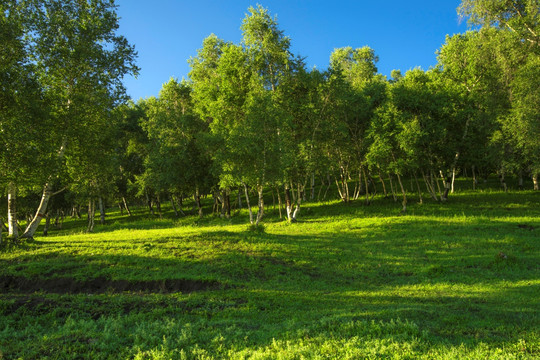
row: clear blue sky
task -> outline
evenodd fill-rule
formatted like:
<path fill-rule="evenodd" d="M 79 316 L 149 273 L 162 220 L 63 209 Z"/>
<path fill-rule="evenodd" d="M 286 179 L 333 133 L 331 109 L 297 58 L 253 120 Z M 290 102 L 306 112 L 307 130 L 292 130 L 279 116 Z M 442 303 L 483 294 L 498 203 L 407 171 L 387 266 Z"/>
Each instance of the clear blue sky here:
<path fill-rule="evenodd" d="M 201 47 L 203 39 L 212 33 L 225 40 L 237 43 L 241 40 L 240 26 L 249 6 L 254 6 L 258 3 L 270 10 L 277 18 L 280 29 L 292 39 L 292 50 L 294 54 L 304 56 L 309 67 L 327 68 L 330 54 L 335 48 L 347 46 L 358 47 L 369 46 L 374 49 L 380 60 L 377 65 L 380 73 L 389 76 L 392 69 L 400 69 L 403 73 L 418 66 L 425 70 L 436 64 L 435 52 L 444 43 L 446 34 L 462 33 L 467 30 L 466 21 L 460 23 L 456 10 L 461 0 L 357 1 L 262 0 L 258 1 L 232 0 L 117 0 L 120 23 L 119 32 L 135 45 L 139 55 L 138 62 L 141 72 L 137 79 L 125 78 L 128 94 L 135 100 L 159 94 L 162 84 L 172 77 L 178 78 L 187 77 L 189 70 L 188 60 Z"/>

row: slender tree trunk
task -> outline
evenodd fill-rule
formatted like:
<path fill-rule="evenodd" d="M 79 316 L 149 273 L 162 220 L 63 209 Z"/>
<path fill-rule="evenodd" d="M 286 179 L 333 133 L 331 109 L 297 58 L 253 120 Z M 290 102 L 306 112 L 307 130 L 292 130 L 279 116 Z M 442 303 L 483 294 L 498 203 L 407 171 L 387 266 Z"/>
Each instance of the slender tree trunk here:
<path fill-rule="evenodd" d="M 369 189 L 368 178 L 365 171 L 364 167 L 362 165 L 361 170 L 364 178 L 365 192 L 365 204 L 368 205 L 370 204 Z"/>
<path fill-rule="evenodd" d="M 264 202 L 263 191 L 263 187 L 264 186 L 260 185 L 256 188 L 258 188 L 258 210 L 256 220 L 256 225 L 258 225 L 264 214 Z"/>
<path fill-rule="evenodd" d="M 405 191 L 402 183 L 401 178 L 399 174 L 397 174 L 396 173 L 397 177 L 402 193 L 403 197 L 402 204 L 402 212 L 405 212 L 406 210 L 407 200 Z"/>
<path fill-rule="evenodd" d="M 323 197 L 323 201 L 326 201 L 328 192 L 331 187 L 331 183 L 332 184 L 330 179 L 330 175 L 331 174 L 327 173 L 327 177 L 328 185 L 326 189 Z"/>
<path fill-rule="evenodd" d="M 201 201 L 200 196 L 199 189 L 198 185 L 196 188 L 194 197 L 196 205 L 198 209 L 198 213 L 199 217 L 203 217 L 203 214 Z"/>
<path fill-rule="evenodd" d="M 388 196 L 387 190 L 385 184 L 384 180 L 379 170 L 379 178 L 381 182 L 382 185 L 385 198 L 389 197 Z"/>
<path fill-rule="evenodd" d="M 103 225 L 105 224 L 105 219 L 106 213 L 105 215 L 105 210 L 103 202 L 102 197 L 99 197 L 99 202 L 100 220 L 100 224 Z"/>
<path fill-rule="evenodd" d="M 178 209 L 180 214 L 182 214 L 182 216 L 185 216 L 185 214 L 183 210 L 183 194 L 181 194 L 178 198 Z"/>
<path fill-rule="evenodd" d="M 32 238 L 37 230 L 42 218 L 47 210 L 47 206 L 50 198 L 52 195 L 52 185 L 51 187 L 52 176 L 50 176 L 46 184 L 45 184 L 41 200 L 35 215 L 33 219 L 29 223 L 26 228 L 22 236 L 22 237 L 27 238 Z M 67 144 L 67 139 L 64 139 L 60 148 L 57 153 L 58 160 L 64 158 L 65 151 Z M 68 99 L 68 107 L 70 103 Z"/>
<path fill-rule="evenodd" d="M 438 178 L 435 176 L 433 170 L 431 170 L 431 181 L 436 183 L 438 189 L 439 195 L 440 200 L 443 201 L 443 197 L 439 182 Z M 433 188 L 435 187 L 432 184 Z"/>
<path fill-rule="evenodd" d="M 48 235 L 48 230 L 50 226 L 50 216 L 49 211 L 46 215 L 46 219 L 45 224 L 43 231 L 43 235 L 46 236 Z"/>
<path fill-rule="evenodd" d="M 324 187 L 324 178 L 321 178 L 321 183 L 318 193 L 317 198 L 317 202 L 320 202 L 321 198 L 321 194 Z"/>
<path fill-rule="evenodd" d="M 26 229 L 21 237 L 28 238 L 33 238 L 34 235 L 41 221 L 45 214 L 52 192 L 50 182 L 47 182 L 45 185 L 40 203 L 36 212 L 31 222 L 27 225 Z"/>
<path fill-rule="evenodd" d="M 249 214 L 250 224 L 253 224 L 253 215 L 249 199 L 249 193 L 248 189 L 247 184 L 243 183 L 244 187 L 245 196 L 246 200 L 246 205 L 248 209 Z"/>
<path fill-rule="evenodd" d="M 239 187 L 238 190 L 238 209 L 242 209 L 242 205 L 241 192 L 241 187 Z"/>
<path fill-rule="evenodd" d="M 156 208 L 158 212 L 159 218 L 162 219 L 162 212 L 160 198 L 159 192 L 156 196 Z"/>
<path fill-rule="evenodd" d="M 16 240 L 19 236 L 17 219 L 16 202 L 16 192 L 17 190 L 15 185 L 12 181 L 8 185 L 8 234 Z"/>
<path fill-rule="evenodd" d="M 88 209 L 88 224 L 87 231 L 88 233 L 93 232 L 95 221 L 95 201 L 92 199 L 89 200 Z"/>
<path fill-rule="evenodd" d="M 501 170 L 499 174 L 499 178 L 501 186 L 501 187 L 505 193 L 508 189 L 507 187 L 507 183 L 506 185 L 504 170 Z"/>
<path fill-rule="evenodd" d="M 285 184 L 285 203 L 287 218 L 287 219 L 290 223 L 292 220 L 292 205 L 291 198 L 290 189 L 288 184 Z"/>
<path fill-rule="evenodd" d="M 396 194 L 395 191 L 393 184 L 392 178 L 391 174 L 387 175 L 389 176 L 389 181 L 392 194 L 394 202 L 398 201 L 397 200 Z"/>
<path fill-rule="evenodd" d="M 169 198 L 171 203 L 171 206 L 175 215 L 176 218 L 180 217 L 174 200 L 174 196 L 171 194 L 169 194 Z"/>
<path fill-rule="evenodd" d="M 451 188 L 452 180 L 452 175 L 451 173 L 447 175 L 446 180 L 442 171 L 442 169 L 440 172 L 441 178 L 443 182 L 445 190 L 441 198 L 442 201 L 446 201 L 448 200 L 448 196 Z"/>
<path fill-rule="evenodd" d="M 540 190 L 539 189 L 538 173 L 534 173 L 532 177 L 533 183 L 533 189 L 536 191 Z"/>
<path fill-rule="evenodd" d="M 451 184 L 451 188 L 450 193 L 454 194 L 454 188 L 456 173 L 456 168 L 454 167 L 453 166 L 452 171 Z"/>
<path fill-rule="evenodd" d="M 524 184 L 523 177 L 523 172 L 524 171 L 520 170 L 518 176 L 518 186 L 519 190 L 523 190 L 523 182 Z"/>
<path fill-rule="evenodd" d="M 121 202 L 117 202 L 119 203 L 117 204 L 119 208 L 120 212 L 120 215 L 123 216 L 124 212 L 124 208 Z"/>
<path fill-rule="evenodd" d="M 231 212 L 230 193 L 230 189 L 228 188 L 226 189 L 225 190 L 224 198 L 226 213 L 226 218 L 229 219 L 231 218 Z"/>
<path fill-rule="evenodd" d="M 424 172 L 422 169 L 422 176 L 427 190 L 430 195 L 434 201 L 438 201 L 438 199 L 434 188 L 432 183 L 429 178 Z"/>
<path fill-rule="evenodd" d="M 477 183 L 478 183 L 475 170 L 475 166 L 473 165 L 472 164 L 472 168 L 473 184 L 473 190 L 476 190 Z"/>
<path fill-rule="evenodd" d="M 313 201 L 315 197 L 315 173 L 312 173 L 311 176 L 311 183 L 310 200 Z"/>
<path fill-rule="evenodd" d="M 125 197 L 122 197 L 123 203 L 125 208 L 127 212 L 130 217 L 132 216 L 132 214 L 128 205 Z"/>
<path fill-rule="evenodd" d="M 414 178 L 415 180 L 418 193 L 419 197 L 419 203 L 422 204 L 423 202 L 422 193 L 417 176 L 416 171 L 414 174 Z"/>
<path fill-rule="evenodd" d="M 145 191 L 146 201 L 147 201 L 147 205 L 151 214 L 151 215 L 155 215 L 154 209 L 153 208 L 152 201 L 148 193 L 148 191 Z"/>
<path fill-rule="evenodd" d="M 282 202 L 280 194 L 279 187 L 276 187 L 275 189 L 277 194 L 278 200 L 278 205 L 280 220 L 282 219 Z"/>

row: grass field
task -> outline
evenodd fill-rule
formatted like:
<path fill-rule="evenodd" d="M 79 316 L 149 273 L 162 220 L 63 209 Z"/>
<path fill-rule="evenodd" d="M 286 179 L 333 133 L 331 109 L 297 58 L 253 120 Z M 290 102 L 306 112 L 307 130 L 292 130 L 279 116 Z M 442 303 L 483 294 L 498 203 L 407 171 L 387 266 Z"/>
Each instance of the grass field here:
<path fill-rule="evenodd" d="M 304 359 L 413 358 L 438 359 L 540 359 L 540 192 L 463 191 L 452 195 L 446 204 L 427 200 L 421 205 L 410 199 L 407 215 L 400 214 L 400 205 L 378 196 L 370 207 L 360 201 L 345 205 L 336 201 L 305 204 L 297 224 L 282 222 L 270 205 L 261 231 L 248 231 L 246 210 L 229 220 L 213 216 L 173 219 L 168 212 L 163 219 L 151 218 L 140 208 L 132 218 L 109 212 L 106 226 L 97 226 L 94 234 L 83 234 L 84 220 L 67 220 L 63 230 L 52 230 L 48 236 L 0 251 L 0 358 L 11 359 L 117 359 L 213 359 Z"/>

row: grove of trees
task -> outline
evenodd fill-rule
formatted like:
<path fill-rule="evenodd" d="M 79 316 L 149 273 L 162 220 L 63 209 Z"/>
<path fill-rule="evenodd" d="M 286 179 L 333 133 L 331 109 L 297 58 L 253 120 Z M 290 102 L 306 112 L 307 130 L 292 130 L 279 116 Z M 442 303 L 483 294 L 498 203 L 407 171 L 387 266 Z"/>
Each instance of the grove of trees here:
<path fill-rule="evenodd" d="M 121 78 L 137 72 L 135 48 L 117 34 L 118 22 L 114 2 L 103 0 L 4 0 L 0 5 L 0 184 L 3 207 L 0 230 L 6 226 L 10 237 L 33 237 L 43 218 L 47 224 L 61 213 L 80 217 L 80 203 L 88 207 L 88 231 L 92 231 L 96 204 L 105 220 L 104 207 L 114 205 L 131 215 L 129 204 L 146 203 L 150 212 L 161 217 L 161 203 L 168 201 L 178 217 L 184 213 L 183 200 L 192 198 L 196 213 L 203 217 L 201 198 L 212 196 L 215 211 L 229 218 L 232 206 L 248 206 L 250 223 L 259 224 L 265 213 L 264 193 L 276 196 L 287 220 L 293 222 L 300 216 L 301 202 L 335 196 L 346 202 L 362 199 L 368 205 L 373 199 L 375 184 L 380 183 L 386 195 L 400 200 L 403 212 L 407 209 L 406 179 L 414 182 L 420 201 L 425 193 L 434 201 L 447 201 L 453 189 L 455 176 L 468 172 L 476 186 L 479 178 L 497 173 L 504 189 L 508 174 L 520 178 L 520 186 L 537 188 L 540 169 L 540 9 L 539 0 L 463 0 L 458 10 L 476 29 L 448 37 L 438 52 L 437 65 L 429 70 L 393 71 L 390 79 L 378 73 L 376 52 L 371 48 L 337 48 L 331 53 L 328 70 L 308 69 L 302 57 L 291 53 L 291 41 L 278 26 L 277 19 L 261 6 L 250 7 L 241 27 L 243 40 L 237 45 L 210 34 L 190 62 L 191 70 L 187 80 L 169 79 L 157 96 L 133 102 L 126 97 Z M 26 220 L 26 229 L 19 229 L 19 220 Z"/>

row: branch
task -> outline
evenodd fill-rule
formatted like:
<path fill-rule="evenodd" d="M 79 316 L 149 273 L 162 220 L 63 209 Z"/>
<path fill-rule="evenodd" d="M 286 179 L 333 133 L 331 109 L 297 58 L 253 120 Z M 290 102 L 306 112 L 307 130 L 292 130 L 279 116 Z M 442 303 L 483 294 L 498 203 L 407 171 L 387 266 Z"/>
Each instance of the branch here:
<path fill-rule="evenodd" d="M 65 186 L 65 187 L 55 192 L 50 195 L 51 197 L 61 193 L 69 188 L 67 187 L 69 186 Z"/>

